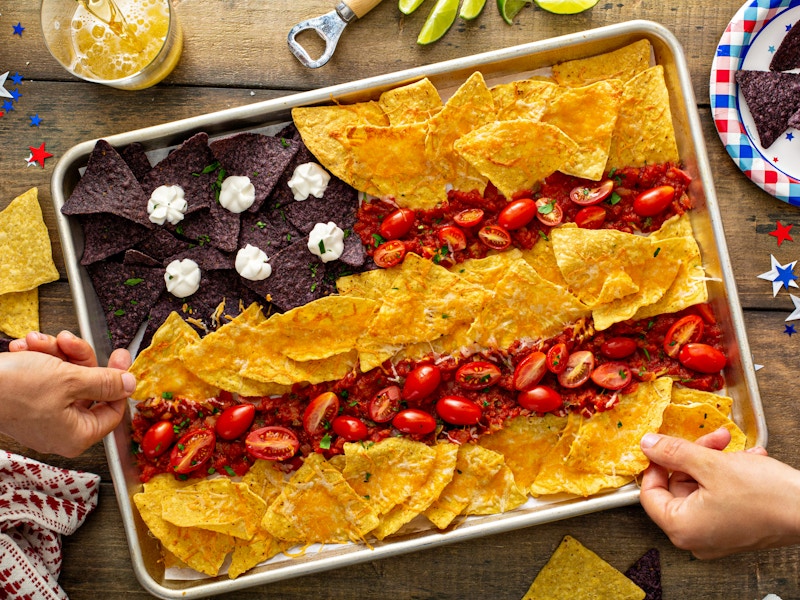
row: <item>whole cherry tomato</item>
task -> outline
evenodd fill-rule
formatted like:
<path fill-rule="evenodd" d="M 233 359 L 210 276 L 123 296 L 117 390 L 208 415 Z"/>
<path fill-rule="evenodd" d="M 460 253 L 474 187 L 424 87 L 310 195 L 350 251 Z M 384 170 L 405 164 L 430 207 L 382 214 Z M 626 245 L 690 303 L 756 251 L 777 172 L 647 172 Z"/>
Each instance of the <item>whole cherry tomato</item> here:
<path fill-rule="evenodd" d="M 387 240 L 394 240 L 405 236 L 411 229 L 415 220 L 415 214 L 413 210 L 406 208 L 399 208 L 386 216 L 382 221 L 379 228 L 380 235 Z"/>
<path fill-rule="evenodd" d="M 578 387 L 588 380 L 594 368 L 594 354 L 590 351 L 583 350 L 571 353 L 566 362 L 566 367 L 558 376 L 559 383 L 563 386 L 569 388 L 573 388 Z"/>
<path fill-rule="evenodd" d="M 202 467 L 213 455 L 216 442 L 216 437 L 213 429 L 205 428 L 190 431 L 184 434 L 178 441 L 172 449 L 169 466 L 171 472 L 179 474 L 187 474 Z"/>
<path fill-rule="evenodd" d="M 725 367 L 727 360 L 724 354 L 710 345 L 699 343 L 686 343 L 681 349 L 678 356 L 680 363 L 689 368 L 704 373 L 717 373 Z"/>
<path fill-rule="evenodd" d="M 574 187 L 570 193 L 570 200 L 575 203 L 582 206 L 588 206 L 597 204 L 601 202 L 611 195 L 615 183 L 611 180 L 605 180 L 596 187 L 592 188 L 582 186 Z"/>
<path fill-rule="evenodd" d="M 574 218 L 574 221 L 577 226 L 584 229 L 591 229 L 595 230 L 601 228 L 605 221 L 607 216 L 607 211 L 602 206 L 588 206 L 578 211 Z"/>
<path fill-rule="evenodd" d="M 333 420 L 332 425 L 332 429 L 335 434 L 350 442 L 358 441 L 363 439 L 367 436 L 368 432 L 367 426 L 362 420 L 352 416 L 344 415 L 340 415 Z"/>
<path fill-rule="evenodd" d="M 398 240 L 392 240 L 381 244 L 376 248 L 373 255 L 373 259 L 376 265 L 382 268 L 390 268 L 397 265 L 402 262 L 406 252 L 405 244 Z"/>
<path fill-rule="evenodd" d="M 529 198 L 522 198 L 509 202 L 499 213 L 497 221 L 499 225 L 507 230 L 515 230 L 525 226 L 537 215 L 537 207 L 535 201 Z"/>
<path fill-rule="evenodd" d="M 480 229 L 478 235 L 481 242 L 492 250 L 503 250 L 509 247 L 512 241 L 511 237 L 506 229 L 497 225 L 487 225 Z"/>
<path fill-rule="evenodd" d="M 640 193 L 634 200 L 633 209 L 639 215 L 645 217 L 655 216 L 668 208 L 674 198 L 675 190 L 672 186 L 666 185 L 662 185 Z"/>
<path fill-rule="evenodd" d="M 687 343 L 700 341 L 704 330 L 703 320 L 699 315 L 693 314 L 683 317 L 675 322 L 668 330 L 665 336 L 663 344 L 663 348 L 666 354 L 673 358 L 677 357 L 683 345 Z"/>
<path fill-rule="evenodd" d="M 605 340 L 601 346 L 600 351 L 604 356 L 613 359 L 621 359 L 631 355 L 636 351 L 637 347 L 636 341 L 630 337 L 617 336 Z"/>
<path fill-rule="evenodd" d="M 467 241 L 466 236 L 462 230 L 456 226 L 452 225 L 447 225 L 437 230 L 437 236 L 439 240 L 443 245 L 447 246 L 450 251 L 457 251 L 465 249 L 467 245 Z"/>
<path fill-rule="evenodd" d="M 402 396 L 406 401 L 415 402 L 421 400 L 433 393 L 439 385 L 442 378 L 441 371 L 437 366 L 430 364 L 424 364 L 417 367 L 409 373 L 402 389 Z"/>
<path fill-rule="evenodd" d="M 460 396 L 445 396 L 436 402 L 436 413 L 445 421 L 454 425 L 473 425 L 478 423 L 482 415 L 482 409 L 476 402 Z"/>
<path fill-rule="evenodd" d="M 551 347 L 547 354 L 547 358 L 546 365 L 549 371 L 555 374 L 559 374 L 565 370 L 567 366 L 568 349 L 565 343 L 558 343 Z"/>
<path fill-rule="evenodd" d="M 543 413 L 552 411 L 561 407 L 563 403 L 561 395 L 555 390 L 549 386 L 541 385 L 519 393 L 517 397 L 517 401 L 519 405 L 528 410 Z"/>
<path fill-rule="evenodd" d="M 435 418 L 430 414 L 421 410 L 412 408 L 403 410 L 396 414 L 392 421 L 392 425 L 401 432 L 409 434 L 424 435 L 433 432 L 437 426 Z"/>
<path fill-rule="evenodd" d="M 338 396 L 332 392 L 323 392 L 310 401 L 304 412 L 302 421 L 305 431 L 310 435 L 318 435 L 328 429 L 332 421 L 338 414 L 340 405 Z"/>
<path fill-rule="evenodd" d="M 484 210 L 477 208 L 469 208 L 471 209 L 466 209 L 460 212 L 453 217 L 454 222 L 461 227 L 469 228 L 478 225 L 483 220 L 484 214 Z"/>
<path fill-rule="evenodd" d="M 631 382 L 631 371 L 625 364 L 612 362 L 606 363 L 599 366 L 592 371 L 591 376 L 592 381 L 599 386 L 607 389 L 616 390 L 622 389 Z"/>
<path fill-rule="evenodd" d="M 400 409 L 401 397 L 401 391 L 398 386 L 394 385 L 382 389 L 373 397 L 368 406 L 368 411 L 371 419 L 377 423 L 385 423 L 391 421 Z"/>
<path fill-rule="evenodd" d="M 463 364 L 456 372 L 455 377 L 455 381 L 463 387 L 472 390 L 480 390 L 495 384 L 500 378 L 502 374 L 500 368 L 496 365 L 487 361 L 475 361 Z"/>
<path fill-rule="evenodd" d="M 534 351 L 524 358 L 516 367 L 513 376 L 513 385 L 515 389 L 520 391 L 529 389 L 537 385 L 547 371 L 547 357 L 542 351 Z"/>
<path fill-rule="evenodd" d="M 255 405 L 248 403 L 244 403 L 238 405 L 230 406 L 221 413 L 215 424 L 215 430 L 218 437 L 228 441 L 236 439 L 245 433 L 252 424 L 256 413 Z"/>
<path fill-rule="evenodd" d="M 563 219 L 563 211 L 555 199 L 545 198 L 539 198 L 536 202 L 537 211 L 536 216 L 540 222 L 547 226 L 554 227 L 560 224 Z"/>
<path fill-rule="evenodd" d="M 277 461 L 285 460 L 294 456 L 299 448 L 299 441 L 295 433 L 286 427 L 278 426 L 269 426 L 250 431 L 245 440 L 246 451 L 250 458 Z"/>
<path fill-rule="evenodd" d="M 176 438 L 173 424 L 171 421 L 163 420 L 155 423 L 149 427 L 142 440 L 141 445 L 142 452 L 147 458 L 152 459 L 156 458 L 168 450 L 169 450 Z"/>

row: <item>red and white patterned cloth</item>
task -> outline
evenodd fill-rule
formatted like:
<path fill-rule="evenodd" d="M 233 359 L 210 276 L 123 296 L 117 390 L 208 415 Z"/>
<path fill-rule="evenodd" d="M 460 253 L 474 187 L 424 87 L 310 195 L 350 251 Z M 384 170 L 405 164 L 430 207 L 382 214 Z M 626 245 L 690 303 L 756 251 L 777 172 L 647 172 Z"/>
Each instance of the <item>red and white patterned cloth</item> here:
<path fill-rule="evenodd" d="M 93 474 L 56 468 L 25 457 L 0 450 L 0 597 L 15 600 L 68 599 L 58 583 L 61 567 L 61 535 L 73 534 L 97 505 L 100 477 Z"/>

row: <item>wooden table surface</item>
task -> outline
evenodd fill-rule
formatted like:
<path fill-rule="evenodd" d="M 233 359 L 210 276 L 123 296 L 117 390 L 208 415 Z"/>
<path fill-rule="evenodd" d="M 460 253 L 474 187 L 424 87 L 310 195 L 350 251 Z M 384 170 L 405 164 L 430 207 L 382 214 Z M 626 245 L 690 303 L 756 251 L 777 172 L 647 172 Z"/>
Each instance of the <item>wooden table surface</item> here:
<path fill-rule="evenodd" d="M 785 290 L 773 298 L 770 284 L 756 277 L 770 268 L 770 253 L 783 264 L 800 258 L 800 245 L 787 240 L 779 247 L 770 233 L 777 223 L 800 224 L 800 212 L 762 192 L 738 170 L 719 141 L 709 110 L 708 76 L 719 38 L 743 0 L 694 1 L 626 0 L 600 3 L 590 11 L 574 16 L 556 16 L 529 5 L 508 26 L 491 0 L 477 21 L 456 24 L 441 41 L 424 48 L 415 42 L 432 0 L 411 16 L 402 16 L 393 0 L 385 2 L 362 19 L 347 26 L 332 62 L 317 71 L 305 68 L 287 51 L 286 34 L 293 24 L 332 10 L 333 0 L 184 0 L 176 3 L 185 36 L 182 59 L 173 74 L 159 86 L 139 92 L 121 91 L 73 79 L 47 54 L 38 20 L 38 2 L 0 0 L 0 71 L 23 74 L 20 100 L 0 120 L 0 210 L 24 190 L 37 186 L 61 279 L 41 288 L 41 330 L 54 334 L 63 329 L 78 330 L 51 204 L 50 181 L 57 159 L 78 142 L 288 94 L 634 19 L 648 19 L 666 26 L 681 42 L 689 65 L 754 361 L 765 366 L 757 373 L 769 431 L 768 449 L 773 456 L 799 468 L 800 424 L 795 387 L 800 337 L 784 334 L 784 320 L 794 308 Z M 230 598 L 261 597 L 296 599 L 319 598 L 520 598 L 564 535 L 570 534 L 622 571 L 651 547 L 661 550 L 664 598 L 716 598 L 753 600 L 774 592 L 786 600 L 800 597 L 800 549 L 796 547 L 740 555 L 714 561 L 700 561 L 674 547 L 637 505 L 300 578 L 232 594 Z M 92 471 L 103 476 L 99 507 L 75 534 L 64 539 L 64 563 L 60 583 L 71 598 L 149 598 L 135 579 L 102 443 L 73 460 L 38 454 L 7 439 L 0 439 L 1 447 L 55 465 Z M 26 165 L 30 147 L 43 144 L 55 156 L 42 167 Z M 21 36 L 13 33 L 17 22 L 25 28 Z M 34 113 L 42 119 L 38 127 L 30 123 Z"/>

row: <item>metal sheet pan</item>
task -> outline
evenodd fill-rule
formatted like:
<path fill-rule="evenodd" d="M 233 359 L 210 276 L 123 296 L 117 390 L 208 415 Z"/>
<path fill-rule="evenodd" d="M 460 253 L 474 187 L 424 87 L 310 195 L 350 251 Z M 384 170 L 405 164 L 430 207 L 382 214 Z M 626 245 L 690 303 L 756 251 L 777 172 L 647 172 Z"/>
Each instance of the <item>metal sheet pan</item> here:
<path fill-rule="evenodd" d="M 333 99 L 345 103 L 377 98 L 383 90 L 426 76 L 441 90 L 453 90 L 476 70 L 480 70 L 489 84 L 508 81 L 559 62 L 609 52 L 643 38 L 651 41 L 655 63 L 664 66 L 679 149 L 686 168 L 695 179 L 689 191 L 696 205 L 690 216 L 709 277 L 709 294 L 721 324 L 730 359 L 724 373 L 728 394 L 734 398 L 734 418 L 747 435 L 749 445 L 767 445 L 767 432 L 740 305 L 728 253 L 690 77 L 680 44 L 668 30 L 650 21 L 634 21 L 303 93 L 103 138 L 117 148 L 139 141 L 147 151 L 156 152 L 180 143 L 197 132 L 204 131 L 213 137 L 288 123 L 292 107 L 329 103 Z M 205 597 L 312 573 L 544 523 L 636 503 L 639 492 L 634 484 L 589 499 L 566 497 L 532 501 L 509 513 L 463 519 L 458 525 L 443 532 L 426 529 L 392 537 L 369 548 L 364 544 L 332 545 L 298 558 L 267 563 L 232 581 L 224 575 L 211 579 L 184 581 L 166 580 L 158 546 L 133 507 L 131 498 L 141 487 L 130 451 L 129 417 L 104 442 L 136 575 L 145 590 L 161 598 L 192 598 Z M 96 140 L 89 140 L 70 149 L 57 164 L 52 181 L 52 196 L 81 335 L 93 344 L 102 362 L 111 354 L 103 313 L 84 268 L 78 263 L 83 249 L 82 231 L 76 220 L 63 216 L 59 211 L 78 181 Z"/>

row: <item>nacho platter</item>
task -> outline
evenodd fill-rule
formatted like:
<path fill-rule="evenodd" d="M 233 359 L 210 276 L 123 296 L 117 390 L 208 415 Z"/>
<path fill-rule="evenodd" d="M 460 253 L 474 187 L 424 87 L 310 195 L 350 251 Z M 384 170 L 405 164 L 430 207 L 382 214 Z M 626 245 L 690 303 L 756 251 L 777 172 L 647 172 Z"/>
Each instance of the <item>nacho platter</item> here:
<path fill-rule="evenodd" d="M 150 152 L 159 153 L 203 130 L 212 137 L 282 125 L 290 120 L 291 108 L 329 103 L 332 97 L 343 103 L 375 99 L 385 90 L 426 76 L 441 90 L 453 90 L 478 69 L 490 83 L 503 83 L 562 61 L 596 55 L 642 39 L 651 41 L 656 63 L 664 67 L 680 156 L 694 180 L 689 192 L 696 205 L 691 214 L 693 231 L 702 251 L 709 281 L 709 296 L 724 332 L 729 364 L 725 371 L 726 391 L 734 400 L 734 419 L 748 437 L 748 445 L 766 444 L 766 431 L 741 316 L 715 200 L 713 188 L 688 74 L 678 43 L 666 30 L 649 22 L 636 22 L 490 53 L 298 95 L 107 138 L 117 148 L 138 141 Z M 165 578 L 159 550 L 132 504 L 132 497 L 141 487 L 130 451 L 130 423 L 126 423 L 106 439 L 106 448 L 137 576 L 146 589 L 159 597 L 194 597 L 210 595 L 384 557 L 629 504 L 637 502 L 638 491 L 634 484 L 591 498 L 557 498 L 535 501 L 504 514 L 466 518 L 444 532 L 429 530 L 416 531 L 373 544 L 372 549 L 360 544 L 336 545 L 290 560 L 271 562 L 233 580 L 226 578 L 178 581 Z M 93 343 L 102 361 L 110 354 L 103 311 L 79 261 L 83 240 L 76 222 L 61 215 L 60 209 L 75 186 L 95 140 L 74 147 L 60 162 L 54 174 L 53 196 L 82 335 Z"/>

